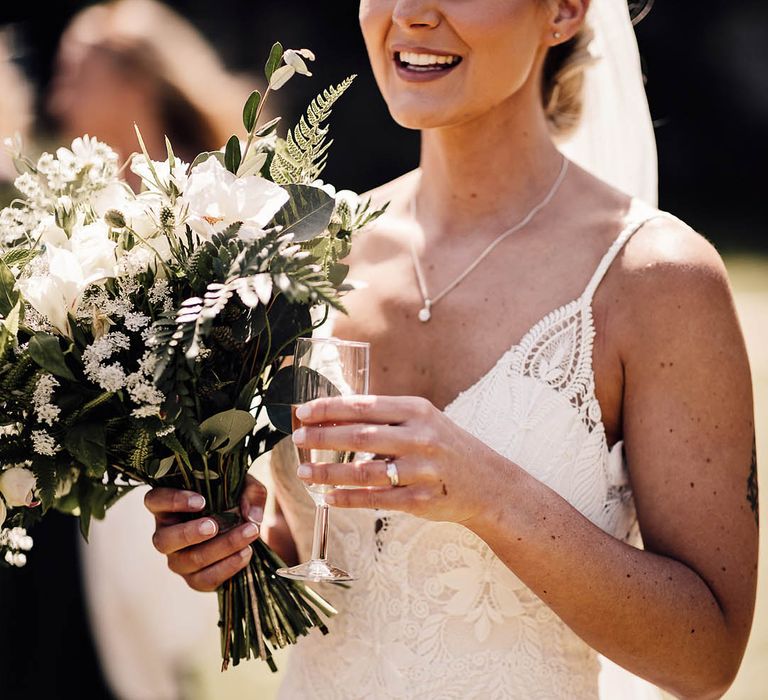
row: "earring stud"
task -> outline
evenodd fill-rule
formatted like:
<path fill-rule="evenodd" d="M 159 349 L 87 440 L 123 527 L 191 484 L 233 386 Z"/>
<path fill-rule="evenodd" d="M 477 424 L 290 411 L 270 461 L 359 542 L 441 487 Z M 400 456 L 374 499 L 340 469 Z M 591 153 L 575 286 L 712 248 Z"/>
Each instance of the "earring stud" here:
<path fill-rule="evenodd" d="M 562 35 L 560 32 L 556 31 L 554 33 L 553 31 L 553 36 L 555 39 L 559 39 L 563 36 Z"/>

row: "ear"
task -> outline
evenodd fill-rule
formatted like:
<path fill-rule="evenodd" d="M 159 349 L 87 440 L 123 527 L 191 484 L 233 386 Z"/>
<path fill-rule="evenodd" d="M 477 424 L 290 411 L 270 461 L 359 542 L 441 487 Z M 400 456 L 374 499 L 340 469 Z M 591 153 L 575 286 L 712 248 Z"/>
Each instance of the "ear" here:
<path fill-rule="evenodd" d="M 556 0 L 552 4 L 552 11 L 550 23 L 550 33 L 551 45 L 556 45 L 570 40 L 579 30 L 584 22 L 591 0 Z"/>

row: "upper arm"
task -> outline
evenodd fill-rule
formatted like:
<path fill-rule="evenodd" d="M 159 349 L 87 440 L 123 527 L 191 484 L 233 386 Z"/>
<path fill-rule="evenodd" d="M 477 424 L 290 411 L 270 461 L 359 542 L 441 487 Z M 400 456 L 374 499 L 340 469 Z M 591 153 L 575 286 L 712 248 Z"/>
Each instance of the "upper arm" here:
<path fill-rule="evenodd" d="M 682 224 L 663 222 L 636 233 L 623 256 L 623 278 L 629 312 L 623 322 L 620 345 L 624 370 L 623 422 L 624 442 L 644 548 L 687 564 L 706 582 L 719 604 L 741 654 L 746 643 L 752 618 L 756 585 L 758 532 L 756 507 L 750 499 L 749 481 L 754 478 L 754 432 L 752 391 L 749 364 L 724 265 L 709 243 Z"/>

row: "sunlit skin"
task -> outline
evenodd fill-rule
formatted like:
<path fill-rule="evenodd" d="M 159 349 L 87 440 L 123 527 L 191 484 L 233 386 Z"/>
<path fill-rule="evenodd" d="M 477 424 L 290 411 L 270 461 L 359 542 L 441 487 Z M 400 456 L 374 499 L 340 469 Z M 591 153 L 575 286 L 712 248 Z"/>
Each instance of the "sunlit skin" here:
<path fill-rule="evenodd" d="M 486 371 L 544 314 L 577 297 L 625 221 L 629 199 L 572 164 L 557 197 L 522 233 L 509 238 L 463 283 L 438 304 L 428 325 L 415 320 L 421 304 L 407 245 L 414 238 L 431 290 L 448 285 L 487 245 L 537 203 L 555 179 L 561 160 L 546 127 L 538 88 L 545 50 L 577 32 L 589 3 L 579 0 L 362 0 L 359 17 L 374 72 L 395 121 L 423 132 L 420 168 L 371 193 L 377 201 L 392 201 L 387 217 L 357 240 L 351 259 L 351 277 L 367 284 L 344 300 L 350 314 L 336 321 L 334 336 L 372 342 L 372 397 L 319 400 L 305 404 L 304 428 L 293 439 L 306 447 L 371 452 L 396 458 L 402 486 L 389 487 L 383 461 L 300 466 L 300 477 L 309 482 L 366 487 L 338 490 L 328 496 L 335 507 L 398 509 L 431 520 L 461 523 L 474 532 L 587 643 L 622 666 L 681 697 L 718 698 L 732 682 L 746 645 L 754 608 L 758 535 L 747 491 L 754 433 L 750 371 L 724 265 L 710 243 L 683 224 L 667 220 L 650 221 L 630 240 L 599 287 L 593 303 L 596 332 L 593 366 L 608 446 L 623 439 L 645 550 L 638 550 L 604 533 L 544 484 L 455 425 L 441 410 Z M 211 591 L 245 565 L 239 553 L 251 540 L 240 530 L 201 535 L 203 519 L 180 522 L 191 511 L 188 492 L 154 489 L 145 501 L 159 521 L 154 544 L 194 589 Z M 462 56 L 460 65 L 427 83 L 400 76 L 392 52 L 395 44 Z M 262 536 L 285 553 L 292 552 L 291 537 L 281 517 L 262 525 Z M 242 503 L 243 515 L 261 523 L 265 490 L 251 479 Z M 411 217 L 409 201 L 416 197 L 418 218 Z"/>

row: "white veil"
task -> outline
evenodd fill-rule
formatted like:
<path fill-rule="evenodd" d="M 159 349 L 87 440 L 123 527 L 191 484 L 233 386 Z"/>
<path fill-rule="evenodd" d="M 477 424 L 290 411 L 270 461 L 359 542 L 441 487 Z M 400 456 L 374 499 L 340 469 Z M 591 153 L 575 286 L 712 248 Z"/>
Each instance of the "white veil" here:
<path fill-rule="evenodd" d="M 656 143 L 641 68 L 638 46 L 629 13 L 627 0 L 592 0 L 586 19 L 596 34 L 589 51 L 599 59 L 586 70 L 584 93 L 584 109 L 580 125 L 574 134 L 558 146 L 568 158 L 609 184 L 654 206 L 658 205 L 658 181 Z"/>

